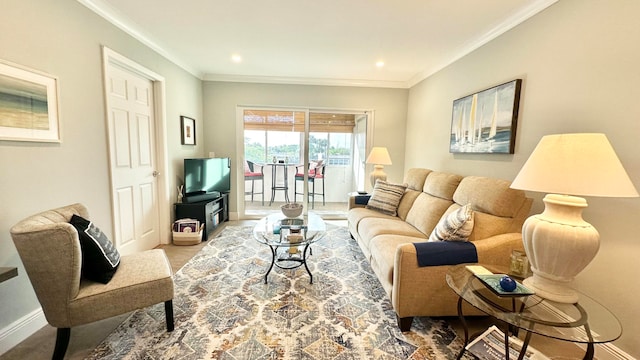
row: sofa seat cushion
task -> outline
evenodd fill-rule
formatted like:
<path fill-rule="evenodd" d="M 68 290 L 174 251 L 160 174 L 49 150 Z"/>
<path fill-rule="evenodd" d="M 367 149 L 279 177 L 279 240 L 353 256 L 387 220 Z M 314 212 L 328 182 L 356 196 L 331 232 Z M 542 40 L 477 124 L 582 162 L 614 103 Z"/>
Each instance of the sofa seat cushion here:
<path fill-rule="evenodd" d="M 347 214 L 347 218 L 350 228 L 358 229 L 359 224 L 362 219 L 369 218 L 382 218 L 395 219 L 396 217 L 391 216 L 380 213 L 380 212 L 362 207 L 363 208 L 356 208 L 350 209 Z"/>
<path fill-rule="evenodd" d="M 166 301 L 173 298 L 173 283 L 171 267 L 163 249 L 154 249 L 131 255 L 125 255 L 121 256 L 120 271 L 116 272 L 110 282 L 106 285 L 90 281 L 81 281 L 79 293 L 77 297 L 71 301 L 72 326 L 84 324 L 147 306 L 150 299 L 162 299 Z"/>
<path fill-rule="evenodd" d="M 382 283 L 383 287 L 389 296 L 391 296 L 393 286 L 394 266 L 397 247 L 402 244 L 409 243 L 422 242 L 426 241 L 422 238 L 403 235 L 396 235 L 386 234 L 384 235 L 377 236 L 370 241 L 369 246 L 371 254 L 370 264 L 374 272 Z"/>
<path fill-rule="evenodd" d="M 428 237 L 414 227 L 396 217 L 397 218 L 366 218 L 361 221 L 358 230 L 359 234 L 363 238 L 371 239 L 379 235 L 383 235 L 387 234 L 408 236 L 426 240 Z"/>

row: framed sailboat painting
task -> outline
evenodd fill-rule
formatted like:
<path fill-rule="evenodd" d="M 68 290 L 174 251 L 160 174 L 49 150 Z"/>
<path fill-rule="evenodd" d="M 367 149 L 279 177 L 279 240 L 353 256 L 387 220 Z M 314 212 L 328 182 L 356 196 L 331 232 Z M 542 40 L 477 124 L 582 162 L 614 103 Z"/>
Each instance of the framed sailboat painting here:
<path fill-rule="evenodd" d="M 453 101 L 453 105 L 450 138 L 450 153 L 514 154 L 515 140 L 522 79 L 516 79 Z"/>

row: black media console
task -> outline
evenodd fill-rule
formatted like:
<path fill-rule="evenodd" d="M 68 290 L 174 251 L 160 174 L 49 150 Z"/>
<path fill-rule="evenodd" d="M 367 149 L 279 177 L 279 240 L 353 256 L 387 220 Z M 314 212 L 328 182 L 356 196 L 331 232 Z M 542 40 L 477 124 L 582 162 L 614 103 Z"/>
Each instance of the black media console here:
<path fill-rule="evenodd" d="M 220 196 L 214 199 L 196 202 L 174 203 L 175 213 L 175 219 L 191 218 L 196 219 L 205 224 L 204 235 L 204 240 L 207 240 L 209 236 L 218 225 L 229 220 L 228 193 L 221 193 Z"/>

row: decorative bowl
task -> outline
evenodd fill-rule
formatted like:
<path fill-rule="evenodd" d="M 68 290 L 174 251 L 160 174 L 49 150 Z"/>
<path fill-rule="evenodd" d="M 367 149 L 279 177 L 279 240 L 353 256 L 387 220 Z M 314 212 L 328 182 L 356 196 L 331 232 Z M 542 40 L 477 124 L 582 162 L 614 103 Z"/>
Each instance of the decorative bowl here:
<path fill-rule="evenodd" d="M 294 203 L 289 203 L 281 206 L 281 210 L 284 215 L 288 218 L 293 218 L 297 217 L 301 215 L 303 210 L 303 206 L 302 204 Z"/>

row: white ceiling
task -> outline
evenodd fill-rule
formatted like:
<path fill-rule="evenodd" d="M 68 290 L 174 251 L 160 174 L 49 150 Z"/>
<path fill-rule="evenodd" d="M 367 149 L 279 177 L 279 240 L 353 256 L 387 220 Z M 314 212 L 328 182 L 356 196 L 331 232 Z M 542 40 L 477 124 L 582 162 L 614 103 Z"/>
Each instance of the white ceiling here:
<path fill-rule="evenodd" d="M 553 4 L 556 0 L 187 0 L 77 0 L 199 78 L 209 80 L 387 87 L 408 88 Z M 241 55 L 243 61 L 236 63 L 230 59 L 233 54 Z M 385 67 L 377 68 L 376 61 L 384 61 Z"/>

